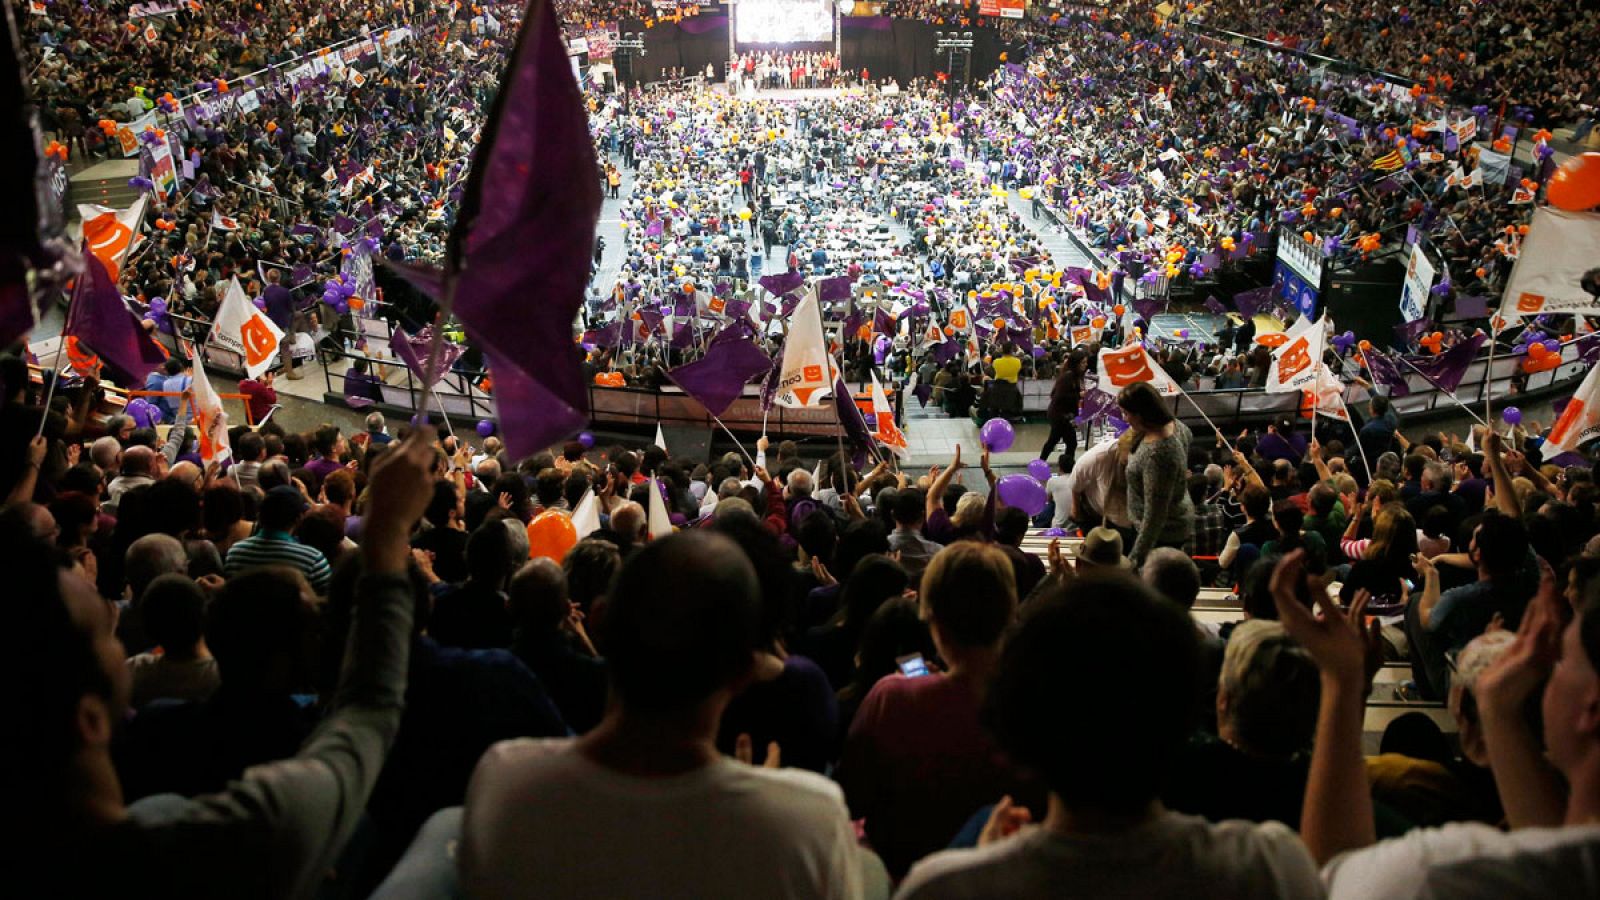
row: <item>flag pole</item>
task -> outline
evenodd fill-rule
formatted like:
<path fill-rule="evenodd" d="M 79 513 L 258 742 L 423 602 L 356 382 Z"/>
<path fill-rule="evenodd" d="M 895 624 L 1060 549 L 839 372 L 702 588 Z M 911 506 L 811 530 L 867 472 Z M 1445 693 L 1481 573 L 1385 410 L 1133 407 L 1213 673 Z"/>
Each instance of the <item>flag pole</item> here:
<path fill-rule="evenodd" d="M 1490 323 L 1489 350 L 1484 381 L 1485 417 L 1478 420 L 1489 430 L 1494 430 L 1487 420 L 1492 420 L 1492 392 L 1494 359 L 1497 342 L 1497 335 L 1492 319 Z M 1462 403 L 1463 408 L 1466 408 L 1466 404 Z"/>
<path fill-rule="evenodd" d="M 1424 378 L 1439 391 L 1451 397 L 1468 415 L 1472 417 L 1480 424 L 1489 427 L 1489 423 L 1475 413 L 1468 404 L 1454 396 L 1453 392 L 1446 391 L 1434 378 L 1416 366 L 1402 355 L 1395 357 Z M 1489 383 L 1486 377 L 1485 387 L 1486 399 L 1486 412 L 1489 404 L 1487 397 Z M 1493 346 L 1491 343 L 1491 350 L 1489 360 L 1490 369 L 1492 370 L 1493 354 Z"/>
<path fill-rule="evenodd" d="M 708 415 L 710 415 L 713 420 L 727 435 L 732 440 L 742 456 L 750 463 L 752 473 L 756 467 L 755 460 L 751 457 L 738 439 L 716 414 L 712 414 L 707 410 Z"/>
<path fill-rule="evenodd" d="M 1372 483 L 1373 477 L 1371 467 L 1359 439 L 1359 433 L 1356 433 L 1355 443 L 1368 478 L 1368 484 Z M 1344 392 L 1342 389 L 1339 394 L 1340 403 L 1345 415 L 1345 421 L 1353 427 L 1354 421 L 1349 411 L 1348 405 L 1344 398 Z M 1313 417 L 1313 422 L 1317 414 L 1314 410 Z"/>

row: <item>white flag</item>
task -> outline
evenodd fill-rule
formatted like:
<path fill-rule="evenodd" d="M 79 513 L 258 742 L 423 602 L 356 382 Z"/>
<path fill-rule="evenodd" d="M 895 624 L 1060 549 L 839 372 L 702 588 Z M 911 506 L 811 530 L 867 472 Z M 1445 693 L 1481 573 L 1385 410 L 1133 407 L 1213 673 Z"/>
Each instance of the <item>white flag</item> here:
<path fill-rule="evenodd" d="M 141 240 L 138 233 L 146 209 L 148 197 L 142 194 L 131 206 L 121 210 L 97 205 L 78 204 L 84 241 L 91 253 L 99 259 L 113 281 L 118 280 L 122 264 L 128 254 Z"/>
<path fill-rule="evenodd" d="M 234 218 L 222 215 L 219 210 L 214 209 L 211 224 L 214 229 L 224 231 L 233 231 L 239 229 L 239 224 Z"/>
<path fill-rule="evenodd" d="M 582 540 L 594 532 L 599 530 L 601 526 L 597 498 L 593 490 L 587 490 L 583 496 L 572 514 L 571 518 L 578 540 Z"/>
<path fill-rule="evenodd" d="M 1323 353 L 1323 346 L 1326 328 L 1323 319 L 1313 320 L 1303 317 L 1286 335 L 1287 340 L 1273 352 L 1273 360 L 1267 377 L 1266 392 L 1273 393 L 1308 390 L 1315 384 Z"/>
<path fill-rule="evenodd" d="M 873 373 L 871 394 L 873 413 L 873 432 L 875 439 L 903 458 L 909 455 L 908 444 L 905 436 L 895 422 L 894 411 L 874 373 Z"/>
<path fill-rule="evenodd" d="M 784 347 L 775 402 L 782 406 L 792 408 L 820 407 L 824 398 L 830 394 L 833 386 L 832 362 L 828 354 L 821 323 L 815 287 L 811 286 L 790 317 L 790 330 Z"/>
<path fill-rule="evenodd" d="M 1181 393 L 1181 388 L 1161 367 L 1149 353 L 1142 343 L 1135 343 L 1119 349 L 1102 348 L 1099 353 L 1098 366 L 1101 382 L 1099 389 L 1114 395 L 1123 388 L 1138 382 L 1148 382 L 1161 393 L 1170 395 Z"/>
<path fill-rule="evenodd" d="M 255 378 L 270 367 L 282 341 L 283 333 L 271 319 L 251 302 L 236 278 L 231 279 L 211 332 L 211 340 L 218 345 L 240 355 L 248 377 Z"/>
<path fill-rule="evenodd" d="M 670 519 L 660 487 L 656 477 L 652 476 L 648 481 L 649 493 L 648 503 L 647 526 L 648 537 L 652 540 L 668 536 L 672 533 L 672 527 Z"/>
<path fill-rule="evenodd" d="M 1325 365 L 1319 365 L 1314 394 L 1314 406 L 1316 414 L 1346 422 L 1350 421 L 1348 409 L 1343 400 L 1344 386 L 1328 369 Z"/>
<path fill-rule="evenodd" d="M 1600 214 L 1568 212 L 1548 207 L 1534 207 L 1528 235 L 1522 239 L 1518 258 L 1505 290 L 1499 316 L 1508 321 L 1525 316 L 1553 313 L 1594 312 L 1596 299 L 1580 287 L 1583 277 L 1600 259 Z"/>
<path fill-rule="evenodd" d="M 191 348 L 191 357 L 193 368 L 191 411 L 193 423 L 199 435 L 199 451 L 203 463 L 208 465 L 214 461 L 221 462 L 231 457 L 231 448 L 229 443 L 227 417 L 220 398 L 212 387 L 206 374 L 198 348 Z"/>
<path fill-rule="evenodd" d="M 1592 367 L 1554 425 L 1544 445 L 1544 456 L 1548 458 L 1564 452 L 1574 451 L 1593 438 L 1600 435 L 1600 367 Z"/>
<path fill-rule="evenodd" d="M 658 423 L 654 439 L 654 445 L 664 450 L 667 450 L 663 429 L 660 423 Z"/>

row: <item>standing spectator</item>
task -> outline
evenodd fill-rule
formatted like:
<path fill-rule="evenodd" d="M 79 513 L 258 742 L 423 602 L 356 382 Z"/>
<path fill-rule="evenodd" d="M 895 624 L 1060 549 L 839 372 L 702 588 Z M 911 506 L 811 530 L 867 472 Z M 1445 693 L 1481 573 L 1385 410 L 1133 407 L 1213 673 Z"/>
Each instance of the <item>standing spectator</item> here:
<path fill-rule="evenodd" d="M 1135 435 L 1135 446 L 1127 465 L 1128 507 L 1137 535 L 1129 556 L 1137 566 L 1157 546 L 1183 547 L 1192 537 L 1194 513 L 1187 491 L 1187 462 L 1192 436 L 1188 427 L 1174 417 L 1168 402 L 1147 382 L 1139 382 L 1124 388 L 1117 402 Z"/>

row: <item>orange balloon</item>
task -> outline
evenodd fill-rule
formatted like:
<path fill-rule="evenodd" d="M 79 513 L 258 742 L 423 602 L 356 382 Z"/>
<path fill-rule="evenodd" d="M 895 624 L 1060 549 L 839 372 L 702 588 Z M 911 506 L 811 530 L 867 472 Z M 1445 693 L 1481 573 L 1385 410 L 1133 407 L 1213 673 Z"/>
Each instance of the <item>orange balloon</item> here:
<path fill-rule="evenodd" d="M 577 542 L 577 534 L 571 519 L 566 513 L 555 510 L 547 510 L 534 518 L 527 527 L 531 558 L 549 558 L 559 563 Z"/>
<path fill-rule="evenodd" d="M 1091 320 L 1091 326 L 1095 328 L 1104 328 L 1106 324 L 1106 319 L 1102 316 L 1096 317 Z"/>
<path fill-rule="evenodd" d="M 1550 204 L 1566 211 L 1584 211 L 1600 205 L 1600 152 L 1585 152 L 1571 158 L 1559 168 L 1549 181 L 1547 188 L 1547 199 Z"/>
<path fill-rule="evenodd" d="M 1117 316 L 1123 316 L 1126 310 L 1124 305 L 1118 304 L 1113 306 L 1113 313 Z"/>
<path fill-rule="evenodd" d="M 1536 360 L 1542 359 L 1549 354 L 1549 350 L 1542 343 L 1530 343 L 1527 349 L 1527 353 L 1530 358 Z"/>
<path fill-rule="evenodd" d="M 997 331 L 1006 329 L 1006 322 L 1004 318 L 996 318 L 992 324 Z"/>

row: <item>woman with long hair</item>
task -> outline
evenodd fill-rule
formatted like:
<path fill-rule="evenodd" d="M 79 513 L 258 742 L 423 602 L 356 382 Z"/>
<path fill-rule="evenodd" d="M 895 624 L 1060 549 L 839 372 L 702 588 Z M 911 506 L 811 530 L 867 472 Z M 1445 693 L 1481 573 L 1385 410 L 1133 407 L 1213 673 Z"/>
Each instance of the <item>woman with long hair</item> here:
<path fill-rule="evenodd" d="M 1391 502 L 1379 507 L 1373 517 L 1373 535 L 1370 539 L 1344 540 L 1342 545 L 1347 555 L 1354 561 L 1341 589 L 1341 599 L 1349 603 L 1358 589 L 1366 588 L 1373 596 L 1372 605 L 1385 606 L 1398 604 L 1409 589 L 1404 582 L 1415 582 L 1416 576 L 1411 557 L 1418 552 L 1417 526 L 1414 519 L 1401 503 Z"/>
<path fill-rule="evenodd" d="M 1047 413 L 1050 426 L 1049 434 L 1039 454 L 1039 459 L 1048 460 L 1058 442 L 1063 443 L 1063 452 L 1070 458 L 1075 457 L 1078 438 L 1076 420 L 1082 397 L 1082 380 L 1088 366 L 1087 355 L 1075 349 L 1063 365 L 1053 385 Z"/>
<path fill-rule="evenodd" d="M 1149 551 L 1159 546 L 1183 547 L 1192 537 L 1194 510 L 1187 491 L 1188 455 L 1192 442 L 1191 430 L 1174 416 L 1170 402 L 1147 382 L 1135 382 L 1122 390 L 1118 397 L 1118 404 L 1134 435 L 1132 452 L 1127 467 L 1128 507 L 1137 535 L 1129 556 L 1135 564 L 1141 564 Z"/>

